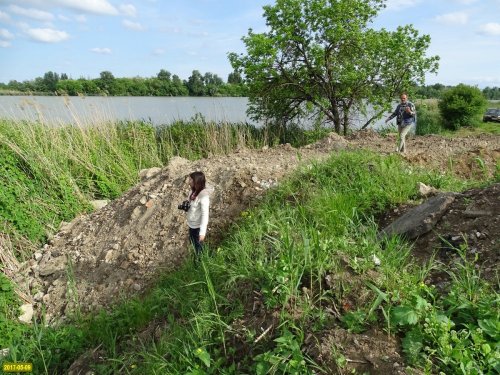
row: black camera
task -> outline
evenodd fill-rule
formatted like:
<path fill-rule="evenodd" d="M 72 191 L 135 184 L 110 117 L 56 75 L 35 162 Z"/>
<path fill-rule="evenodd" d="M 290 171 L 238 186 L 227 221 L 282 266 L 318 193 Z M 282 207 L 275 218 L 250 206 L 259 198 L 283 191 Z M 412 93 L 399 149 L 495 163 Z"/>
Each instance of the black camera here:
<path fill-rule="evenodd" d="M 183 201 L 179 206 L 178 204 L 178 209 L 183 210 L 187 212 L 189 210 L 190 206 L 190 201 L 188 200 Z"/>

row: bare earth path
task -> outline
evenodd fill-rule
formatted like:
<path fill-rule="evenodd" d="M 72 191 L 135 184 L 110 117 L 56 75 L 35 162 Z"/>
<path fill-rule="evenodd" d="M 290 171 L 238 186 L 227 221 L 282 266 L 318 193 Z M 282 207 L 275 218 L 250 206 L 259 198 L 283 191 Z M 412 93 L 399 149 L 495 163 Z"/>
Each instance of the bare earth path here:
<path fill-rule="evenodd" d="M 318 143 L 299 149 L 287 145 L 259 150 L 241 150 L 227 156 L 218 156 L 193 162 L 180 158 L 173 158 L 166 168 L 145 171 L 140 183 L 119 198 L 91 214 L 78 217 L 70 223 L 63 225 L 54 238 L 29 261 L 22 265 L 19 282 L 22 287 L 30 289 L 36 311 L 45 304 L 47 321 L 52 321 L 65 315 L 78 302 L 83 311 L 90 311 L 110 304 L 122 293 L 140 293 L 146 290 L 157 274 L 174 268 L 187 258 L 186 227 L 183 213 L 176 208 L 187 194 L 185 178 L 191 170 L 203 170 L 215 191 L 212 198 L 209 234 L 211 240 L 216 241 L 222 237 L 225 228 L 268 189 L 278 183 L 302 163 L 322 159 L 339 150 L 363 148 L 383 153 L 394 152 L 396 141 L 394 136 L 383 137 L 371 131 L 363 131 L 346 138 L 332 134 Z M 464 177 L 472 177 L 484 173 L 493 173 L 496 161 L 500 159 L 500 136 L 483 135 L 475 137 L 448 139 L 436 136 L 414 137 L 408 141 L 408 153 L 403 157 L 413 164 L 449 169 L 451 162 L 455 170 Z"/>

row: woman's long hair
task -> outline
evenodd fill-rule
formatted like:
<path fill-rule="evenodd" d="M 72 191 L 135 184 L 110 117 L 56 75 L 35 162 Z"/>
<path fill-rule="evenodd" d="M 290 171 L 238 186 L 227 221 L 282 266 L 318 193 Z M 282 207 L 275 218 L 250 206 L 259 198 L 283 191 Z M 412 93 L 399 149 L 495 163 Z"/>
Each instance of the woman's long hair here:
<path fill-rule="evenodd" d="M 206 181 L 204 173 L 200 171 L 195 171 L 197 172 L 193 172 L 189 175 L 192 180 L 193 180 L 192 195 L 194 197 L 198 196 L 199 193 L 204 189 L 205 189 Z"/>

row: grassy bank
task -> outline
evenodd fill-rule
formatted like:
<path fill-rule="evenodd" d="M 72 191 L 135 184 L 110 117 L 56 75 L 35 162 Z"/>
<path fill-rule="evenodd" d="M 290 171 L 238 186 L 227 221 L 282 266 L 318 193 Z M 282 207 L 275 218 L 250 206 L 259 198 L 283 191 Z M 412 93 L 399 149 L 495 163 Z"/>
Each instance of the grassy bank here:
<path fill-rule="evenodd" d="M 440 173 L 412 168 L 397 156 L 382 156 L 365 152 L 339 153 L 323 163 L 315 163 L 300 171 L 267 195 L 263 202 L 253 210 L 244 212 L 220 246 L 208 250 L 200 269 L 190 264 L 164 277 L 144 299 L 129 299 L 109 313 L 80 318 L 58 328 L 47 328 L 42 325 L 26 326 L 11 322 L 5 326 L 9 335 L 11 351 L 8 361 L 33 361 L 36 373 L 65 373 L 73 360 L 88 349 L 85 361 L 99 374 L 243 374 L 304 374 L 341 372 L 348 360 L 332 347 L 331 356 L 322 363 L 315 363 L 314 356 L 305 343 L 318 340 L 330 329 L 340 326 L 352 332 L 363 332 L 372 327 L 380 327 L 389 336 L 397 334 L 402 338 L 407 362 L 428 372 L 460 373 L 477 374 L 493 371 L 498 364 L 498 327 L 498 298 L 491 286 L 481 283 L 473 264 L 464 261 L 463 272 L 457 276 L 448 293 L 442 295 L 425 282 L 429 272 L 437 264 L 417 265 L 410 260 L 410 245 L 397 238 L 378 240 L 374 216 L 388 207 L 417 198 L 416 183 L 420 181 L 447 190 L 462 190 L 479 182 L 462 181 Z M 449 312 L 461 308 L 460 322 Z M 374 262 L 374 256 L 381 261 L 378 267 Z"/>
<path fill-rule="evenodd" d="M 90 127 L 69 126 L 65 127 L 51 127 L 37 123 L 0 120 L 0 162 L 2 178 L 0 182 L 0 231 L 12 249 L 11 261 L 28 259 L 34 247 L 38 246 L 59 227 L 60 222 L 72 219 L 79 213 L 90 210 L 89 201 L 95 199 L 114 199 L 138 182 L 138 173 L 141 169 L 163 166 L 174 156 L 181 156 L 190 159 L 197 159 L 211 155 L 231 152 L 242 147 L 252 148 L 288 142 L 297 147 L 314 141 L 327 134 L 325 130 L 309 131 L 294 129 L 281 132 L 241 125 L 205 123 L 202 118 L 190 123 L 178 122 L 168 126 L 158 128 L 146 123 L 134 122 L 98 125 Z"/>
<path fill-rule="evenodd" d="M 492 122 L 485 123 L 483 122 L 476 124 L 473 126 L 462 127 L 456 131 L 446 130 L 443 125 L 443 121 L 439 112 L 438 103 L 438 99 L 422 99 L 415 101 L 417 113 L 416 135 L 437 134 L 448 136 L 456 136 L 465 137 L 482 133 L 500 135 L 500 124 Z M 496 101 L 490 101 L 488 104 L 488 108 L 500 108 L 500 102 Z"/>

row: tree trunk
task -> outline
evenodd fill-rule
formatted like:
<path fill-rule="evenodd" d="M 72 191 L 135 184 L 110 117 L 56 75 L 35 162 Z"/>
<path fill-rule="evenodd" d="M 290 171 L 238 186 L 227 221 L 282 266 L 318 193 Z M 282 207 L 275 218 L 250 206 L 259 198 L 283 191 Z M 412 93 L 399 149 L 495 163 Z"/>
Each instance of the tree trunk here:
<path fill-rule="evenodd" d="M 335 131 L 337 134 L 341 134 L 341 122 L 340 115 L 337 104 L 332 104 L 333 119 Z"/>
<path fill-rule="evenodd" d="M 379 112 L 374 116 L 369 119 L 361 128 L 361 130 L 365 129 L 367 127 L 372 123 L 374 119 L 380 117 L 378 116 L 382 115 L 385 110 L 382 110 Z"/>

